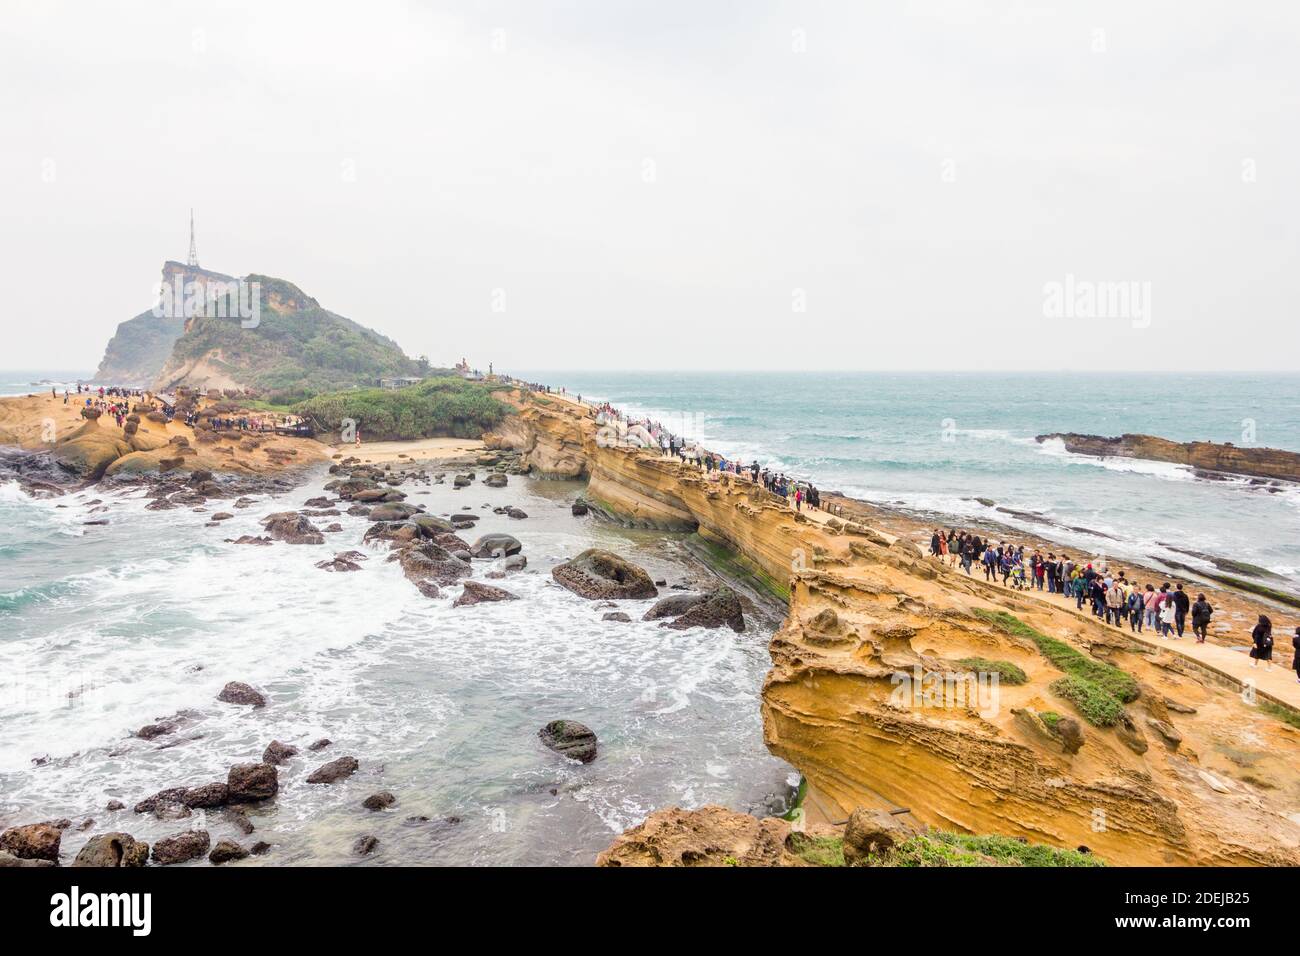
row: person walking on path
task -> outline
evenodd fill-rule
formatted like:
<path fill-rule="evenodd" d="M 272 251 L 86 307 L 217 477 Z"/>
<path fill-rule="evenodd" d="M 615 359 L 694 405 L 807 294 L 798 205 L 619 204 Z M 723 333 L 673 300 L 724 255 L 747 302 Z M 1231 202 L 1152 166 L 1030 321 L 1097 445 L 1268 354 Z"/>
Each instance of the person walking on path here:
<path fill-rule="evenodd" d="M 1297 681 L 1300 682 L 1300 626 L 1297 626 L 1292 641 L 1294 652 L 1292 664 L 1297 676 Z"/>
<path fill-rule="evenodd" d="M 1174 622 L 1179 639 L 1183 636 L 1186 618 L 1190 605 L 1190 600 L 1183 587 L 1183 583 L 1178 583 L 1172 597 L 1174 605 Z"/>
<path fill-rule="evenodd" d="M 1255 668 L 1260 660 L 1266 661 L 1270 670 L 1272 666 L 1272 659 L 1273 642 L 1271 621 L 1267 616 L 1261 614 L 1255 627 L 1252 632 L 1253 646 L 1250 651 L 1251 666 Z"/>
<path fill-rule="evenodd" d="M 1196 601 L 1191 607 L 1192 627 L 1197 643 L 1204 644 L 1207 636 L 1207 630 L 1213 611 L 1204 594 L 1200 592 Z"/>

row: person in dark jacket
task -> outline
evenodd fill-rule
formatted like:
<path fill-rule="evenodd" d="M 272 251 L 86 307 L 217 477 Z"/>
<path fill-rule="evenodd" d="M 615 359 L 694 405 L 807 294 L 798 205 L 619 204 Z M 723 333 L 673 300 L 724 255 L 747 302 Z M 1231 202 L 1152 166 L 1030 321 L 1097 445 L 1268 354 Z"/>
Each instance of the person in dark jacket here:
<path fill-rule="evenodd" d="M 1300 626 L 1297 626 L 1292 641 L 1294 651 L 1293 660 L 1293 668 L 1297 675 L 1297 681 L 1300 682 Z"/>
<path fill-rule="evenodd" d="M 1191 602 L 1181 583 L 1177 583 L 1173 598 L 1175 609 L 1175 625 L 1178 637 L 1182 637 L 1184 633 L 1185 621 Z"/>
<path fill-rule="evenodd" d="M 1272 666 L 1271 660 L 1273 647 L 1272 627 L 1270 619 L 1265 615 L 1260 614 L 1257 624 L 1252 632 L 1253 646 L 1249 652 L 1252 659 L 1252 667 L 1257 666 L 1259 660 L 1267 661 L 1270 670 Z"/>
<path fill-rule="evenodd" d="M 1205 643 L 1207 635 L 1207 629 L 1214 609 L 1208 602 L 1205 595 L 1200 593 L 1196 602 L 1191 606 L 1192 628 L 1198 643 Z"/>

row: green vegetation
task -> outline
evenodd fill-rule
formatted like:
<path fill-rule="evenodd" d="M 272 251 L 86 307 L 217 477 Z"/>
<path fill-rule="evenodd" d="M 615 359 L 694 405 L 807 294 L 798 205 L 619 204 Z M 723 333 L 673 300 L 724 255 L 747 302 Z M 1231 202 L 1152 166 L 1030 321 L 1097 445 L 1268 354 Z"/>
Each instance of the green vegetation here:
<path fill-rule="evenodd" d="M 969 670 L 980 673 L 998 673 L 1000 684 L 1015 685 L 1021 685 L 1026 683 L 1028 679 L 1024 671 L 1016 665 L 1007 661 L 993 660 L 977 657 L 959 659 L 956 663 Z"/>
<path fill-rule="evenodd" d="M 992 612 L 977 608 L 975 614 L 1010 634 L 1031 640 L 1052 664 L 1069 675 L 1092 682 L 1124 703 L 1136 700 L 1140 694 L 1138 682 L 1129 674 L 1110 664 L 1090 658 L 1061 640 L 1046 635 L 1005 611 Z"/>
<path fill-rule="evenodd" d="M 742 554 L 718 542 L 693 533 L 686 540 L 688 550 L 726 577 L 747 582 L 757 590 L 768 595 L 782 604 L 789 604 L 790 590 Z"/>
<path fill-rule="evenodd" d="M 846 865 L 843 853 L 843 842 L 841 837 L 813 837 L 801 832 L 792 832 L 787 841 L 788 849 L 809 864 L 820 867 L 842 867 Z"/>
<path fill-rule="evenodd" d="M 1073 704 L 1083 717 L 1094 726 L 1103 727 L 1113 726 L 1119 722 L 1124 712 L 1122 704 L 1112 695 L 1093 683 L 1083 678 L 1067 675 L 1049 685 L 1050 691 Z"/>
<path fill-rule="evenodd" d="M 790 808 L 781 818 L 788 821 L 794 821 L 800 814 L 807 795 L 807 779 L 801 775 L 799 784 L 796 792 L 794 801 Z"/>
<path fill-rule="evenodd" d="M 1300 608 L 1300 596 L 1278 590 L 1269 586 L 1231 576 L 1202 571 L 1196 572 L 1215 581 L 1237 589 L 1268 598 L 1291 607 Z"/>
<path fill-rule="evenodd" d="M 923 867 L 956 866 L 1101 867 L 1107 864 L 1090 854 L 1072 850 L 1062 850 L 1039 844 L 1030 844 L 1008 837 L 993 835 L 974 836 L 941 831 L 931 831 L 902 843 L 870 864 L 876 866 Z"/>
<path fill-rule="evenodd" d="M 296 405 L 294 410 L 309 422 L 318 433 L 337 431 L 345 418 L 354 420 L 366 440 L 406 440 L 424 437 L 445 436 L 476 438 L 499 423 L 511 409 L 493 396 L 491 387 L 456 377 L 428 379 L 416 385 L 398 389 L 367 388 L 335 392 L 314 397 Z"/>
<path fill-rule="evenodd" d="M 427 360 L 410 360 L 396 342 L 349 319 L 321 308 L 318 303 L 284 280 L 254 274 L 247 279 L 260 284 L 259 324 L 254 328 L 242 327 L 237 304 L 228 298 L 225 311 L 235 318 L 195 317 L 184 335 L 176 341 L 163 378 L 187 363 L 202 358 L 235 381 L 264 393 L 273 405 L 293 404 L 323 392 L 354 386 L 373 385 L 382 377 L 415 377 L 431 373 Z"/>
<path fill-rule="evenodd" d="M 1300 729 L 1300 714 L 1294 710 L 1271 701 L 1260 699 L 1258 706 L 1261 711 L 1293 727 Z"/>
<path fill-rule="evenodd" d="M 976 609 L 977 615 L 1010 635 L 1030 639 L 1052 664 L 1067 675 L 1053 682 L 1048 689 L 1073 704 L 1088 722 L 1098 727 L 1109 727 L 1118 723 L 1123 713 L 1123 704 L 1137 699 L 1140 694 L 1138 682 L 1129 674 L 1110 664 L 1090 658 L 1064 642 L 1046 635 L 1007 612 Z"/>
<path fill-rule="evenodd" d="M 1053 711 L 1045 711 L 1038 714 L 1039 717 L 1049 729 L 1054 729 L 1061 719 L 1061 715 Z"/>

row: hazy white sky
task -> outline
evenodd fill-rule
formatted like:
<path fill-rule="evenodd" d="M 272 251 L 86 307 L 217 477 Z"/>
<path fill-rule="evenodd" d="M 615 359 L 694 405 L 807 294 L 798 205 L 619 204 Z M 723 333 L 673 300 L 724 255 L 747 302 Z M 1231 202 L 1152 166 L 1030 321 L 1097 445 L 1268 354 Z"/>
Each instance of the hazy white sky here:
<path fill-rule="evenodd" d="M 1300 5 L 1292 2 L 769 2 L 489 0 L 474 2 L 4 2 L 0 15 L 0 258 L 5 299 L 0 368 L 94 368 L 116 323 L 147 308 L 162 260 L 186 258 L 189 207 L 195 207 L 201 264 L 227 273 L 263 272 L 291 280 L 327 307 L 393 336 L 410 354 L 500 368 L 775 368 L 1296 369 L 1300 299 Z M 1045 315 L 1045 284 L 1075 282 L 1149 282 L 1149 315 L 1081 319 Z"/>

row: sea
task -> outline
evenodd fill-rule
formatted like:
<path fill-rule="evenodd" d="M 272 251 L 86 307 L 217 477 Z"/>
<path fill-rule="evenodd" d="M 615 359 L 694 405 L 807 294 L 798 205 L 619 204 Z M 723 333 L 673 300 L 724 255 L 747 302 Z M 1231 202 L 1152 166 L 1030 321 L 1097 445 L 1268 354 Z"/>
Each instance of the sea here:
<path fill-rule="evenodd" d="M 707 577 L 684 536 L 624 529 L 570 514 L 580 483 L 512 477 L 505 489 L 411 486 L 409 500 L 438 515 L 469 509 L 482 516 L 476 533 L 508 532 L 521 539 L 528 569 L 498 581 L 520 600 L 461 608 L 421 595 L 379 551 L 361 544 L 368 521 L 343 514 L 324 545 L 241 546 L 226 540 L 259 533 L 262 515 L 301 506 L 329 480 L 322 467 L 302 486 L 240 510 L 214 500 L 203 510 L 147 511 L 140 491 L 93 488 L 58 499 L 30 499 L 13 484 L 0 484 L 0 826 L 66 817 L 69 856 L 86 835 L 118 829 L 150 841 L 186 828 L 207 828 L 213 840 L 266 841 L 271 851 L 233 865 L 587 865 L 619 833 L 659 807 L 716 804 L 758 814 L 784 811 L 798 775 L 764 748 L 758 700 L 780 611 L 752 602 L 747 631 L 668 630 L 639 618 L 651 601 L 625 602 L 631 623 L 603 620 L 607 611 L 553 584 L 549 568 L 588 547 L 615 549 L 670 583 L 697 587 Z M 1146 433 L 1300 450 L 1300 376 L 1196 375 L 519 372 L 515 374 L 650 418 L 719 452 L 903 511 L 1019 526 L 1086 551 L 1120 557 L 1185 560 L 1190 550 L 1268 568 L 1277 587 L 1300 588 L 1300 491 L 1205 480 L 1174 464 L 1090 459 L 1034 439 L 1043 432 Z M 223 780 L 230 765 L 257 759 L 273 738 L 302 748 L 281 771 L 281 794 L 248 814 L 257 829 L 247 836 L 219 809 L 172 821 L 132 812 L 132 804 L 164 788 Z M 601 753 L 590 765 L 571 763 L 540 746 L 537 729 L 554 719 L 579 720 L 597 732 Z M 22 394 L 79 380 L 76 371 L 0 373 L 0 394 Z M 355 776 L 327 787 L 304 782 L 314 766 L 344 754 L 361 761 Z M 234 679 L 261 688 L 269 703 L 256 711 L 215 700 L 222 686 Z M 357 573 L 327 573 L 315 563 L 352 548 L 368 554 Z M 147 741 L 132 732 L 161 718 L 176 720 L 177 732 Z M 363 798 L 383 789 L 397 796 L 395 807 L 377 813 L 362 809 Z M 377 850 L 362 858 L 352 848 L 364 834 L 379 838 Z M 520 521 L 492 511 L 508 504 L 529 514 Z M 209 526 L 215 510 L 233 511 L 233 519 Z M 305 746 L 320 737 L 333 743 L 317 754 Z"/>

